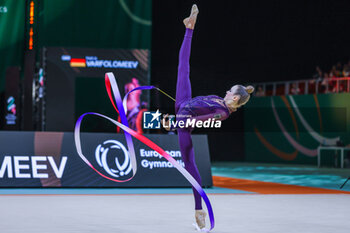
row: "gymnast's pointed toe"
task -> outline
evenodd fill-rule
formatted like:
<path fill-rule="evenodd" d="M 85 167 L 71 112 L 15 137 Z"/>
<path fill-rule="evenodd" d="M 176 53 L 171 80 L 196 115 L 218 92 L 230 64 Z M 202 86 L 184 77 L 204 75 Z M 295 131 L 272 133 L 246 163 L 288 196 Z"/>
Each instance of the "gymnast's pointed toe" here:
<path fill-rule="evenodd" d="M 205 227 L 205 223 L 206 213 L 205 211 L 201 209 L 202 210 L 196 210 L 195 214 L 196 222 L 199 228 L 201 229 Z"/>
<path fill-rule="evenodd" d="M 192 29 L 193 30 L 196 23 L 197 16 L 199 12 L 198 8 L 196 4 L 195 3 L 192 7 L 190 16 L 189 17 L 184 19 L 183 22 L 186 28 Z"/>

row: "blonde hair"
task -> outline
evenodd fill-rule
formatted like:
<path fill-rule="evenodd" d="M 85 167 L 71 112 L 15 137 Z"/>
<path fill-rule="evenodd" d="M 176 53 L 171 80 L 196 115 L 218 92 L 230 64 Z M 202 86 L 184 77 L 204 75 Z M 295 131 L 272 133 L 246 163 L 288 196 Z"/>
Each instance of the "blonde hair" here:
<path fill-rule="evenodd" d="M 249 86 L 246 87 L 241 85 L 235 85 L 229 90 L 235 95 L 239 95 L 240 97 L 237 104 L 239 105 L 243 105 L 247 103 L 250 98 L 250 94 L 254 91 L 254 87 L 249 85 Z"/>

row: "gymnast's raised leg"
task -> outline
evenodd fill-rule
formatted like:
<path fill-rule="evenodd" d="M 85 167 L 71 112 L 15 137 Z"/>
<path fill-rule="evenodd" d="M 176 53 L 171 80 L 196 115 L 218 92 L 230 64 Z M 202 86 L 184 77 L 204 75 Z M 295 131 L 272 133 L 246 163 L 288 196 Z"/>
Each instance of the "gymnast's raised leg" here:
<path fill-rule="evenodd" d="M 192 98 L 191 91 L 191 85 L 189 76 L 190 68 L 189 61 L 190 57 L 191 43 L 193 31 L 198 13 L 198 9 L 196 5 L 193 5 L 190 17 L 186 18 L 184 21 L 186 28 L 184 39 L 180 50 L 179 57 L 178 75 L 177 79 L 176 96 L 175 112 L 178 113 L 181 108 L 186 104 L 186 102 Z M 178 135 L 180 148 L 185 166 L 186 170 L 194 177 L 199 184 L 201 184 L 201 180 L 199 172 L 195 162 L 194 153 L 191 136 L 191 129 L 178 129 Z M 193 188 L 194 197 L 195 201 L 195 207 L 196 213 L 195 215 L 197 224 L 201 228 L 205 228 L 205 217 L 206 213 L 202 209 L 201 197 L 199 193 Z"/>

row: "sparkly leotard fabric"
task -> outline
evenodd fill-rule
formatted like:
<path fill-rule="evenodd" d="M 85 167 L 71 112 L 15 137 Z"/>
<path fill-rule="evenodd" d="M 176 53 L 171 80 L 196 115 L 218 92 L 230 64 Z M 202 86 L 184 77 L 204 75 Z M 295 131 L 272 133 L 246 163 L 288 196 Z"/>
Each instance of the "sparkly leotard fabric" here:
<path fill-rule="evenodd" d="M 206 120 L 211 118 L 219 120 L 225 120 L 229 115 L 229 109 L 225 106 L 223 98 L 213 95 L 209 96 L 200 96 L 187 100 L 183 101 L 178 108 L 177 115 L 182 116 L 190 116 L 198 120 Z"/>

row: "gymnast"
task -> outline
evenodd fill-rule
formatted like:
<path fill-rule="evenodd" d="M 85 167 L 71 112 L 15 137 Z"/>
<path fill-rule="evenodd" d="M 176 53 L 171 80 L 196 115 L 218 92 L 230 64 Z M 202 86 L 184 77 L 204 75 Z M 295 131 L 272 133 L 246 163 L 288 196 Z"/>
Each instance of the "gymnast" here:
<path fill-rule="evenodd" d="M 190 116 L 195 119 L 203 121 L 209 119 L 224 120 L 228 118 L 231 113 L 236 111 L 241 106 L 247 103 L 254 88 L 250 86 L 245 87 L 241 85 L 235 85 L 227 92 L 224 98 L 215 95 L 205 96 L 199 96 L 192 99 L 191 89 L 191 85 L 189 76 L 190 68 L 189 62 L 192 36 L 199 10 L 195 3 L 192 7 L 190 16 L 183 20 L 186 30 L 183 42 L 179 54 L 178 76 L 177 77 L 176 95 L 175 112 L 178 120 L 186 116 Z M 194 154 L 191 135 L 192 128 L 177 128 L 180 149 L 185 166 L 185 168 L 201 185 L 201 178 L 195 162 Z M 201 229 L 205 227 L 205 221 L 206 213 L 202 208 L 202 202 L 200 194 L 193 188 L 195 203 L 195 217 L 197 225 Z M 166 115 L 162 122 L 163 125 L 166 130 L 170 130 L 169 120 Z"/>

